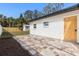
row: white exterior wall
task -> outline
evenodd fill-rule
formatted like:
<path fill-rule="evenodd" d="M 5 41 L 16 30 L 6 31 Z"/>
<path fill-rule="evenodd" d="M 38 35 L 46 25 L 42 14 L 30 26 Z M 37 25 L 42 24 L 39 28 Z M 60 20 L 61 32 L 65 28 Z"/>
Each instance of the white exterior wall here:
<path fill-rule="evenodd" d="M 26 31 L 26 27 L 25 26 L 27 25 L 23 24 L 23 31 Z"/>
<path fill-rule="evenodd" d="M 0 24 L 0 36 L 2 33 L 2 26 Z"/>
<path fill-rule="evenodd" d="M 59 39 L 63 40 L 64 38 L 64 18 L 67 17 L 77 15 L 77 32 L 78 30 L 77 35 L 77 41 L 79 41 L 78 38 L 79 40 L 79 24 L 78 26 L 79 22 L 79 10 L 75 10 L 75 11 L 68 12 L 54 16 L 49 17 L 47 18 L 43 18 L 43 19 L 31 22 L 30 23 L 30 34 L 43 36 L 53 38 Z M 49 27 L 48 28 L 44 28 L 43 23 L 44 22 L 45 22 L 48 21 L 49 23 Z M 35 29 L 33 28 L 33 24 L 37 24 L 37 28 Z"/>

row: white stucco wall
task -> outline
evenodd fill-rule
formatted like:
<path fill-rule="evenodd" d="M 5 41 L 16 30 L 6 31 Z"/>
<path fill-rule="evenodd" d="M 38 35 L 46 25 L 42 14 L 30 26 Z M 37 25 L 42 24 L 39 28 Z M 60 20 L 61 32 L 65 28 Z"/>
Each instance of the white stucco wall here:
<path fill-rule="evenodd" d="M 2 26 L 0 24 L 0 36 L 2 33 Z"/>
<path fill-rule="evenodd" d="M 53 38 L 59 39 L 63 40 L 64 38 L 64 18 L 67 17 L 75 15 L 77 15 L 77 32 L 78 30 L 77 35 L 77 41 L 79 41 L 78 38 L 79 40 L 79 24 L 78 26 L 79 22 L 79 10 L 75 10 L 75 11 L 68 12 L 54 16 L 49 17 L 47 18 L 43 18 L 43 19 L 31 22 L 30 23 L 30 34 L 43 36 Z M 49 27 L 48 28 L 44 28 L 43 26 L 43 22 L 45 22 L 48 21 L 49 23 Z M 35 29 L 33 28 L 33 24 L 37 24 L 37 28 Z"/>

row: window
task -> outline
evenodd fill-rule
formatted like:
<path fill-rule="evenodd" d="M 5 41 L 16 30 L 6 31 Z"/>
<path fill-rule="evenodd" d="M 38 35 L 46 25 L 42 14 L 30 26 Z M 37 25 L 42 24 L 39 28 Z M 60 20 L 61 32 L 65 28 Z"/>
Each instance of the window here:
<path fill-rule="evenodd" d="M 44 27 L 48 27 L 49 26 L 48 22 L 45 22 L 43 23 Z"/>
<path fill-rule="evenodd" d="M 26 29 L 29 29 L 29 26 L 26 26 Z"/>
<path fill-rule="evenodd" d="M 36 24 L 32 25 L 35 27 L 32 28 L 36 28 Z"/>

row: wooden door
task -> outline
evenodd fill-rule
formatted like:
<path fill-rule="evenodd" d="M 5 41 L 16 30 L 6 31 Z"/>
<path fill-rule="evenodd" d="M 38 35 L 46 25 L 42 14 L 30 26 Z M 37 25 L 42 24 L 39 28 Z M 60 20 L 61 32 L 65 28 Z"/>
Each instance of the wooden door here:
<path fill-rule="evenodd" d="M 68 17 L 64 18 L 64 39 L 65 41 L 69 41 L 76 42 L 77 38 L 77 16 L 70 16 L 72 17 Z"/>

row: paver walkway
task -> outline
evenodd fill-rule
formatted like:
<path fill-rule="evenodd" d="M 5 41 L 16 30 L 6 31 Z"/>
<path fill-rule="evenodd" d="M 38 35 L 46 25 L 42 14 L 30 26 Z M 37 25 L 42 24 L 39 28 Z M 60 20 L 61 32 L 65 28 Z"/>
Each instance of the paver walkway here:
<path fill-rule="evenodd" d="M 72 43 L 68 42 L 66 42 L 59 40 L 47 38 L 40 37 L 28 36 L 24 35 L 26 36 L 18 36 L 14 37 L 22 46 L 22 47 L 26 49 L 33 55 L 37 55 L 50 56 L 79 56 L 79 48 Z"/>

